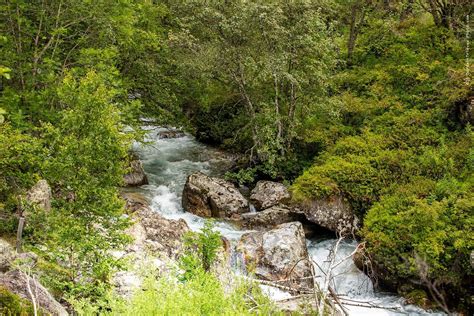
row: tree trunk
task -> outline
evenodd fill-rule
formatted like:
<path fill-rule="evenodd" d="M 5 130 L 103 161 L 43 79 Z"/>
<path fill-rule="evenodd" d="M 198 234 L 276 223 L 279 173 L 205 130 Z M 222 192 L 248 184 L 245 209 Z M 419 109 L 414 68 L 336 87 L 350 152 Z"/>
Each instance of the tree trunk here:
<path fill-rule="evenodd" d="M 274 79 L 274 89 L 275 93 L 274 102 L 276 119 L 277 135 L 277 141 L 281 146 L 283 143 L 282 141 L 283 129 L 281 117 L 279 101 L 279 90 L 278 79 L 276 74 L 273 75 Z M 283 146 L 281 154 L 284 154 L 283 150 Z"/>

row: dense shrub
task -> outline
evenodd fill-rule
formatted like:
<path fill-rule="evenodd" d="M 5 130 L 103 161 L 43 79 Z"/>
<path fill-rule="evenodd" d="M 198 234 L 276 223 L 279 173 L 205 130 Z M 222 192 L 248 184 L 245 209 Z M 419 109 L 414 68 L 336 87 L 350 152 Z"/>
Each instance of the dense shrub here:
<path fill-rule="evenodd" d="M 367 242 L 367 251 L 379 269 L 380 275 L 391 284 L 417 283 L 429 293 L 431 298 L 444 300 L 453 305 L 467 305 L 468 287 L 466 281 L 473 276 L 468 257 L 474 248 L 473 239 L 467 233 L 473 230 L 472 178 L 473 168 L 473 136 L 470 125 L 462 124 L 453 114 L 458 99 L 468 99 L 471 86 L 458 74 L 462 71 L 464 56 L 460 41 L 448 30 L 436 28 L 431 22 L 419 17 L 402 23 L 368 21 L 369 26 L 376 23 L 382 30 L 368 29 L 362 33 L 353 67 L 341 72 L 336 79 L 342 92 L 344 105 L 341 109 L 342 120 L 333 125 L 338 127 L 338 138 L 327 144 L 325 152 L 317 157 L 314 164 L 295 181 L 291 188 L 295 200 L 316 199 L 337 193 L 342 194 L 351 202 L 356 212 L 364 218 L 364 228 L 360 236 Z M 441 291 L 441 295 L 428 291 L 434 286 Z M 319 128 L 313 132 L 320 135 Z"/>
<path fill-rule="evenodd" d="M 469 281 L 473 274 L 470 258 L 471 252 L 474 247 L 474 237 L 468 233 L 474 230 L 473 214 L 474 210 L 474 177 L 464 182 L 460 182 L 452 178 L 443 179 L 436 182 L 425 178 L 415 178 L 412 183 L 401 186 L 392 194 L 382 197 L 380 202 L 374 204 L 368 213 L 364 221 L 365 227 L 362 234 L 367 243 L 367 250 L 376 264 L 384 267 L 391 283 L 400 285 L 411 280 L 421 280 L 422 285 L 433 291 L 433 287 L 442 293 L 441 297 L 451 303 L 454 297 L 468 297 Z"/>

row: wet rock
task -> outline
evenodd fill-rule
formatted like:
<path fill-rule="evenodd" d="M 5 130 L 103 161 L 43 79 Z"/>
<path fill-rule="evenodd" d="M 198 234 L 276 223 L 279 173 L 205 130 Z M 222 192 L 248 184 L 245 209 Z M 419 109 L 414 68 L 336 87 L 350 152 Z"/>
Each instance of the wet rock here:
<path fill-rule="evenodd" d="M 177 138 L 184 137 L 185 135 L 185 133 L 179 130 L 172 129 L 170 130 L 166 130 L 158 132 L 158 136 L 160 139 Z"/>
<path fill-rule="evenodd" d="M 302 224 L 298 222 L 292 222 L 279 225 L 275 228 L 271 230 L 263 232 L 255 232 L 244 234 L 240 240 L 237 248 L 243 255 L 246 267 L 260 279 L 271 281 L 300 290 L 313 288 L 313 281 L 311 271 L 311 266 L 308 255 Z"/>
<path fill-rule="evenodd" d="M 138 211 L 138 215 L 140 222 L 144 229 L 146 238 L 145 238 L 144 242 L 148 249 L 154 252 L 163 253 L 170 257 L 176 257 L 182 251 L 182 240 L 185 233 L 189 231 L 189 228 L 184 219 L 172 220 L 162 217 L 159 213 L 155 212 L 148 208 L 145 208 Z"/>
<path fill-rule="evenodd" d="M 362 271 L 366 274 L 370 274 L 371 264 L 370 260 L 366 252 L 364 247 L 362 247 L 359 245 L 356 249 L 355 253 L 353 254 L 352 259 L 355 265 L 358 269 Z"/>
<path fill-rule="evenodd" d="M 48 212 L 51 210 L 51 203 L 52 195 L 51 188 L 46 180 L 39 180 L 27 193 L 27 201 L 32 204 Z"/>
<path fill-rule="evenodd" d="M 138 159 L 133 159 L 130 163 L 130 165 L 131 171 L 124 176 L 124 182 L 126 186 L 138 186 L 148 184 L 148 179 L 143 168 L 142 162 L 137 158 Z"/>
<path fill-rule="evenodd" d="M 166 219 L 157 212 L 153 211 L 144 197 L 138 193 L 121 193 L 126 201 L 129 211 L 133 212 L 135 219 L 135 223 L 131 226 L 127 232 L 134 238 L 134 242 L 130 245 L 128 250 L 138 252 L 148 250 L 157 254 L 162 254 L 166 256 L 173 257 L 177 256 L 180 252 L 182 248 L 182 239 L 184 235 L 189 229 L 187 223 L 182 219 L 176 220 Z"/>
<path fill-rule="evenodd" d="M 267 229 L 285 223 L 297 221 L 301 222 L 305 221 L 305 216 L 302 212 L 290 209 L 286 206 L 282 205 L 274 206 L 259 212 L 242 214 L 242 227 L 250 229 Z"/>
<path fill-rule="evenodd" d="M 251 192 L 250 199 L 251 203 L 255 206 L 257 210 L 262 210 L 278 204 L 288 202 L 290 198 L 290 194 L 286 186 L 281 183 L 269 181 L 259 181 L 256 186 Z"/>
<path fill-rule="evenodd" d="M 124 200 L 125 200 L 126 204 L 126 209 L 132 212 L 134 212 L 141 208 L 146 206 L 147 208 L 149 205 L 149 203 L 147 199 L 141 193 L 135 192 L 122 192 L 121 195 Z"/>
<path fill-rule="evenodd" d="M 249 211 L 249 206 L 248 202 L 245 198 L 233 184 L 220 178 L 211 177 L 199 172 L 193 174 L 188 177 L 182 195 L 182 202 L 183 208 L 187 211 L 202 217 L 240 218 L 240 214 L 245 213 Z"/>
<path fill-rule="evenodd" d="M 54 298 L 36 279 L 26 276 L 26 274 L 17 270 L 12 270 L 0 275 L 0 287 L 4 287 L 9 291 L 23 298 L 31 301 L 31 296 L 28 290 L 28 283 L 34 294 L 37 305 L 42 309 L 53 315 L 63 316 L 68 314 L 64 307 L 54 299 Z"/>
<path fill-rule="evenodd" d="M 298 204 L 298 206 L 306 216 L 308 220 L 325 228 L 343 235 L 352 235 L 359 229 L 359 221 L 354 211 L 349 203 L 340 195 L 336 195 L 318 200 L 313 200 Z"/>

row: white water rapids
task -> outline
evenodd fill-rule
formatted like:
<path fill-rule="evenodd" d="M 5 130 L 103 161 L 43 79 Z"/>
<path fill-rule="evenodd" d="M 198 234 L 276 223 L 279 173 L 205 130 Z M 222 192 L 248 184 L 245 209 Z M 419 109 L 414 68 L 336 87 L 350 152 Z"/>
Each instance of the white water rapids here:
<path fill-rule="evenodd" d="M 181 205 L 181 195 L 187 176 L 194 172 L 200 171 L 209 175 L 221 176 L 228 164 L 225 156 L 219 151 L 199 143 L 192 137 L 188 135 L 178 138 L 159 139 L 158 133 L 164 129 L 153 127 L 146 127 L 148 133 L 146 138 L 147 144 L 136 144 L 135 148 L 141 159 L 150 184 L 142 186 L 140 190 L 151 202 L 151 207 L 165 217 L 171 219 L 184 218 L 192 230 L 199 230 L 204 223 L 204 219 L 184 211 Z M 333 271 L 334 279 L 332 285 L 336 292 L 345 300 L 353 304 L 360 304 L 357 302 L 369 302 L 374 305 L 388 307 L 386 309 L 363 307 L 349 305 L 345 306 L 351 315 L 436 315 L 436 313 L 425 311 L 412 305 L 405 305 L 402 298 L 394 294 L 375 292 L 371 280 L 354 265 L 351 258 L 348 258 Z M 323 270 L 327 269 L 327 257 L 336 239 L 307 240 L 309 255 Z M 217 228 L 228 240 L 236 240 L 245 232 L 237 229 L 230 224 L 223 222 L 217 222 Z M 336 262 L 350 255 L 357 245 L 356 241 L 346 241 L 341 244 L 337 253 Z M 274 297 L 283 298 L 289 294 L 276 289 L 272 289 L 264 288 Z M 318 282 L 323 282 L 325 272 L 316 267 L 316 271 L 319 276 Z"/>

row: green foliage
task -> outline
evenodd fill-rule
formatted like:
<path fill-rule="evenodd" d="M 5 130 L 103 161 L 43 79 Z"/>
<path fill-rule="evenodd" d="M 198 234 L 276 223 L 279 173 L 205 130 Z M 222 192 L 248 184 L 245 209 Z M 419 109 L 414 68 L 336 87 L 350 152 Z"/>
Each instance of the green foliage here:
<path fill-rule="evenodd" d="M 0 314 L 7 316 L 24 316 L 33 315 L 33 305 L 27 300 L 21 298 L 17 295 L 11 292 L 7 289 L 1 286 L 0 287 Z M 37 315 L 44 315 L 40 310 Z"/>
<path fill-rule="evenodd" d="M 45 151 L 42 147 L 42 141 L 33 136 L 12 127 L 10 123 L 0 124 L 0 217 L 4 219 L 0 229 L 0 233 L 12 233 L 15 228 L 16 220 L 13 216 L 17 206 L 20 202 L 19 195 L 25 193 L 26 189 L 32 186 L 38 178 L 44 161 Z"/>
<path fill-rule="evenodd" d="M 400 285 L 417 279 L 427 290 L 434 284 L 439 287 L 445 299 L 453 306 L 467 297 L 465 280 L 472 276 L 468 258 L 474 246 L 471 238 L 464 233 L 472 230 L 472 163 L 473 134 L 470 126 L 462 123 L 456 115 L 458 100 L 468 100 L 471 87 L 462 76 L 465 54 L 462 44 L 451 31 L 435 26 L 421 16 L 414 16 L 404 21 L 379 17 L 376 11 L 367 17 L 366 26 L 360 33 L 351 68 L 342 71 L 335 77 L 343 104 L 339 108 L 339 117 L 332 122 L 315 118 L 311 125 L 314 130 L 307 132 L 309 140 L 316 140 L 325 145 L 325 151 L 315 159 L 315 163 L 296 179 L 291 189 L 295 200 L 317 199 L 335 194 L 342 194 L 349 200 L 357 213 L 364 218 L 363 238 L 367 243 L 368 253 L 390 283 Z M 321 129 L 329 129 L 336 133 L 329 135 Z"/>
<path fill-rule="evenodd" d="M 180 65 L 181 76 L 192 88 L 188 100 L 183 100 L 187 110 L 197 102 L 198 111 L 193 120 L 198 128 L 198 134 L 229 147 L 245 152 L 251 164 L 261 164 L 261 172 L 272 177 L 281 177 L 285 172 L 282 164 L 292 158 L 295 141 L 301 128 L 301 123 L 313 108 L 324 106 L 329 82 L 328 77 L 335 64 L 334 44 L 331 39 L 332 27 L 325 24 L 316 1 L 306 0 L 294 2 L 267 1 L 216 3 L 183 2 L 170 4 L 170 10 L 177 18 L 178 30 L 173 33 L 170 44 L 177 48 Z M 217 123 L 213 118 L 225 120 Z"/>
<path fill-rule="evenodd" d="M 180 268 L 184 271 L 182 277 L 183 280 L 188 280 L 193 278 L 195 274 L 200 271 L 209 272 L 218 255 L 219 248 L 222 248 L 222 240 L 219 232 L 215 231 L 213 222 L 211 220 L 207 220 L 200 232 L 188 232 L 184 238 L 184 244 L 185 250 L 180 259 Z"/>
<path fill-rule="evenodd" d="M 369 252 L 377 264 L 383 265 L 390 275 L 395 278 L 395 283 L 400 282 L 396 279 L 422 278 L 423 282 L 432 282 L 444 290 L 450 290 L 450 295 L 465 296 L 468 287 L 466 283 L 473 274 L 470 262 L 470 255 L 474 245 L 474 239 L 471 235 L 465 233 L 474 230 L 473 214 L 474 210 L 474 184 L 472 177 L 464 183 L 452 178 L 447 178 L 437 181 L 420 178 L 405 186 L 400 186 L 395 193 L 382 197 L 380 202 L 375 204 L 368 213 L 365 219 L 365 227 L 362 234 L 367 242 Z"/>
<path fill-rule="evenodd" d="M 121 184 L 126 167 L 127 152 L 131 141 L 131 135 L 124 133 L 119 109 L 113 101 L 117 92 L 107 84 L 107 79 L 91 71 L 76 79 L 72 74 L 67 75 L 58 89 L 59 100 L 66 107 L 57 126 L 48 125 L 44 126 L 44 138 L 49 144 L 50 156 L 44 165 L 43 173 L 53 187 L 59 189 L 53 208 L 54 212 L 46 214 L 38 212 L 34 214 L 28 229 L 30 244 L 51 263 L 61 266 L 62 273 L 57 273 L 59 269 L 45 269 L 44 279 L 52 280 L 56 277 L 55 290 L 73 296 L 100 297 L 106 288 L 108 279 L 119 263 L 110 255 L 110 249 L 118 249 L 129 240 L 121 231 L 129 224 L 122 216 L 124 205 L 117 192 L 117 187 Z"/>
<path fill-rule="evenodd" d="M 109 311 L 99 311 L 94 306 L 81 304 L 75 306 L 79 315 L 263 315 L 280 315 L 267 297 L 262 294 L 258 285 L 242 281 L 237 281 L 232 284 L 224 284 L 214 275 L 200 271 L 191 279 L 185 282 L 180 282 L 173 278 L 165 277 L 158 278 L 151 276 L 144 281 L 144 286 L 136 292 L 130 302 L 116 297 L 112 297 Z"/>
<path fill-rule="evenodd" d="M 255 182 L 257 174 L 258 169 L 254 167 L 255 168 L 246 168 L 240 169 L 236 172 L 227 172 L 225 175 L 225 179 L 239 184 L 240 185 L 249 185 Z"/>
<path fill-rule="evenodd" d="M 467 295 L 461 290 L 470 274 L 466 256 L 473 248 L 471 239 L 461 232 L 472 230 L 473 133 L 469 124 L 459 116 L 460 104 L 471 102 L 473 81 L 466 78 L 466 46 L 461 16 L 473 10 L 466 0 L 447 10 L 444 3 L 430 2 L 437 10 L 423 1 L 346 1 L 332 0 L 199 2 L 195 1 L 79 1 L 67 0 L 37 1 L 17 0 L 0 3 L 0 186 L 0 234 L 13 234 L 21 196 L 40 178 L 48 180 L 53 190 L 52 210 L 48 214 L 32 211 L 25 232 L 27 246 L 41 255 L 38 272 L 57 297 L 102 302 L 110 290 L 109 277 L 121 265 L 109 253 L 123 246 L 128 238 L 121 233 L 127 225 L 117 187 L 121 185 L 131 141 L 140 138 L 137 121 L 140 116 L 156 116 L 159 123 L 189 125 L 199 139 L 245 154 L 245 167 L 226 176 L 233 181 L 247 185 L 263 177 L 289 181 L 298 177 L 291 188 L 296 201 L 343 194 L 352 204 L 360 216 L 366 217 L 362 236 L 372 257 L 398 280 L 424 279 L 437 284 L 457 295 L 453 302 Z M 188 235 L 186 253 L 181 262 L 187 282 L 180 284 L 172 294 L 191 301 L 186 291 L 209 290 L 218 303 L 226 297 L 214 277 L 205 273 L 213 264 L 221 240 L 208 223 L 201 233 Z M 140 297 L 162 301 L 164 309 L 143 302 L 144 311 L 189 311 L 163 293 L 162 283 Z M 199 295 L 190 306 L 211 314 L 231 314 L 227 300 L 220 311 Z M 431 268 L 421 276 L 420 262 Z M 139 312 L 141 307 L 133 305 L 129 312 Z"/>

